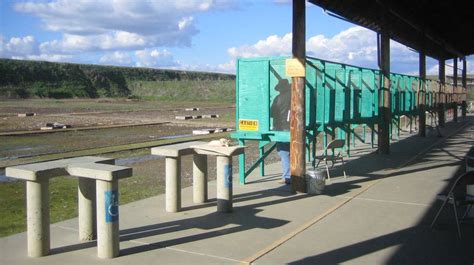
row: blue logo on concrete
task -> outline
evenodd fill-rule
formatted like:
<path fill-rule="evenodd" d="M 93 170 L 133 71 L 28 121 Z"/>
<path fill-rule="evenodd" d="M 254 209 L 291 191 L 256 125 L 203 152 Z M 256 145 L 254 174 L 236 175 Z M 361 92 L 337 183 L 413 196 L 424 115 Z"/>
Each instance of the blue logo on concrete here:
<path fill-rule="evenodd" d="M 232 188 L 232 165 L 225 165 L 224 168 L 224 184 L 225 188 Z"/>
<path fill-rule="evenodd" d="M 119 216 L 118 195 L 118 191 L 116 190 L 105 191 L 105 215 L 106 223 L 114 222 L 118 221 Z"/>

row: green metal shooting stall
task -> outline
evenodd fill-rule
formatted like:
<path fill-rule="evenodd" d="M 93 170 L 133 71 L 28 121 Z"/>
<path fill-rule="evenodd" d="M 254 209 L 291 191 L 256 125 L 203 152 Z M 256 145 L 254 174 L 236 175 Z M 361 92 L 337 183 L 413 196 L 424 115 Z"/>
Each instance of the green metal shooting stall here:
<path fill-rule="evenodd" d="M 243 184 L 249 172 L 261 164 L 261 173 L 264 174 L 263 159 L 274 149 L 273 145 L 265 150 L 265 146 L 275 141 L 290 141 L 290 168 L 293 191 L 305 192 L 306 159 L 310 157 L 307 151 L 314 143 L 317 134 L 322 133 L 334 136 L 338 128 L 338 137 L 345 133 L 348 140 L 347 134 L 354 133 L 354 126 L 369 126 L 372 130 L 372 144 L 376 127 L 378 153 L 389 154 L 391 133 L 394 127 L 399 127 L 400 117 L 405 116 L 411 119 L 418 117 L 419 136 L 425 137 L 426 111 L 437 114 L 441 127 L 444 123 L 446 109 L 452 108 L 457 116 L 457 105 L 461 104 L 463 116 L 466 112 L 466 56 L 474 53 L 474 39 L 469 34 L 474 26 L 474 21 L 469 2 L 457 1 L 442 1 L 436 2 L 424 0 L 414 2 L 407 0 L 347 0 L 343 1 L 323 0 L 307 0 L 311 3 L 320 6 L 328 14 L 375 31 L 378 35 L 378 60 L 380 70 L 367 69 L 306 57 L 306 4 L 304 0 L 293 0 L 292 41 L 292 59 L 300 64 L 305 73 L 288 76 L 283 75 L 284 58 L 259 58 L 238 60 L 237 85 L 237 130 L 233 135 L 241 144 L 249 140 L 259 141 L 260 158 L 245 172 L 245 154 L 240 157 L 240 180 Z M 390 38 L 420 52 L 419 77 L 410 76 L 390 73 Z M 291 88 L 290 101 L 289 130 L 275 129 L 271 107 L 278 94 L 274 89 L 280 80 Z M 463 59 L 462 78 L 462 88 L 445 84 L 445 60 L 454 58 L 457 76 L 457 58 Z M 426 80 L 426 55 L 439 60 L 439 82 Z M 448 13 L 449 19 L 444 19 Z M 314 154 L 314 147 L 310 152 Z"/>
<path fill-rule="evenodd" d="M 359 67 L 307 57 L 306 62 L 305 107 L 306 151 L 308 160 L 315 156 L 317 135 L 322 134 L 325 147 L 328 135 L 348 141 L 346 153 L 350 155 L 350 141 L 354 146 L 356 138 L 364 142 L 366 141 L 365 128 L 370 128 L 372 133 L 371 142 L 374 147 L 374 134 L 380 121 L 378 105 L 382 78 L 379 70 Z M 245 168 L 245 154 L 240 156 L 239 165 L 241 183 L 245 183 L 245 177 L 260 165 L 260 174 L 264 176 L 264 159 L 275 149 L 275 142 L 290 142 L 290 133 L 289 128 L 283 130 L 275 126 L 277 117 L 273 115 L 272 107 L 279 96 L 285 95 L 285 91 L 281 91 L 279 85 L 285 80 L 290 84 L 292 79 L 285 75 L 285 61 L 290 57 L 269 57 L 265 58 L 257 58 L 239 59 L 237 63 L 236 130 L 232 135 L 242 146 L 247 141 L 258 141 L 260 151 L 258 160 L 254 162 L 250 168 Z M 411 120 L 416 118 L 419 114 L 419 89 L 422 83 L 426 84 L 426 95 L 424 105 L 427 111 L 435 110 L 442 95 L 439 89 L 439 81 L 421 79 L 414 76 L 390 73 L 391 84 L 390 89 L 392 121 L 391 131 L 400 131 L 400 117 L 405 116 Z M 464 90 L 445 90 L 450 96 L 447 103 L 462 103 Z M 359 126 L 363 126 L 362 135 L 358 135 L 354 130 Z"/>

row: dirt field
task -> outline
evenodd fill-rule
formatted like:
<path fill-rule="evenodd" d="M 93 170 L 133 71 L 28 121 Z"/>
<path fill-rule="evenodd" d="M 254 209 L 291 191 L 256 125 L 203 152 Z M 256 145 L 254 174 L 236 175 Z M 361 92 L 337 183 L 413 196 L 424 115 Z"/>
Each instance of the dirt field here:
<path fill-rule="evenodd" d="M 55 154 L 59 157 L 65 152 L 81 150 L 92 150 L 96 148 L 147 142 L 190 135 L 193 129 L 224 127 L 234 127 L 235 109 L 233 104 L 196 102 L 186 103 L 160 102 L 130 102 L 123 100 L 28 100 L 22 101 L 0 101 L 0 164 L 15 164 L 17 160 L 26 157 L 37 159 L 47 154 Z M 120 182 L 121 203 L 127 203 L 163 193 L 165 184 L 165 158 L 157 156 L 151 156 L 149 147 L 135 150 L 108 153 L 99 155 L 115 158 L 117 164 L 132 167 L 135 175 Z M 0 236 L 5 236 L 26 230 L 25 214 L 25 188 L 24 181 L 17 181 L 4 177 L 4 169 L 0 167 Z M 52 179 L 50 184 L 51 198 L 51 221 L 55 222 L 77 216 L 77 180 L 66 176 Z M 51 122 L 70 124 L 74 128 L 86 128 L 92 126 L 101 126 L 127 124 L 164 123 L 151 125 L 85 130 L 56 131 L 52 133 L 31 133 Z M 192 184 L 192 156 L 185 156 L 182 160 L 182 188 Z M 258 157 L 258 142 L 249 142 L 246 150 L 247 160 L 247 169 Z M 174 118 L 179 115 L 202 115 L 205 114 L 218 114 L 220 118 L 181 121 Z M 216 171 L 215 160 L 211 156 L 208 160 L 208 174 L 210 180 L 215 179 Z M 277 152 L 273 152 L 267 159 L 266 164 L 279 160 Z M 238 178 L 238 157 L 233 159 L 234 178 Z M 18 117 L 17 113 L 36 112 L 37 116 L 27 117 Z M 183 109 L 195 107 L 201 110 L 190 112 Z M 16 132 L 16 135 L 6 136 L 10 132 Z M 216 133 L 216 138 L 223 137 Z"/>
<path fill-rule="evenodd" d="M 41 127 L 46 126 L 46 123 L 52 123 L 56 122 L 70 125 L 74 128 L 93 126 L 127 124 L 137 124 L 148 123 L 169 122 L 182 124 L 189 127 L 198 126 L 214 126 L 217 124 L 224 127 L 230 127 L 234 126 L 235 108 L 233 104 L 223 103 L 193 102 L 183 102 L 179 103 L 169 102 L 143 101 L 133 101 L 110 99 L 95 100 L 91 99 L 89 100 L 16 100 L 0 101 L 0 132 L 8 132 L 30 130 L 37 130 Z M 213 119 L 207 119 L 180 121 L 175 119 L 176 116 L 189 115 L 205 115 L 208 114 L 217 114 L 220 116 L 217 120 Z M 28 112 L 36 113 L 36 116 L 28 117 L 18 117 L 18 114 Z M 185 108 L 199 108 L 199 111 L 185 111 Z"/>
<path fill-rule="evenodd" d="M 227 104 L 203 103 L 181 103 L 178 107 L 176 103 L 164 102 L 132 102 L 124 100 L 30 100 L 21 101 L 15 100 L 0 102 L 0 133 L 27 131 L 33 131 L 55 122 L 70 125 L 74 128 L 87 128 L 93 126 L 133 125 L 156 123 L 154 125 L 96 129 L 96 130 L 61 131 L 57 130 L 53 133 L 31 134 L 8 136 L 0 136 L 0 160 L 11 159 L 28 156 L 71 151 L 93 148 L 143 142 L 166 138 L 191 135 L 194 129 L 214 128 L 219 127 L 234 128 L 234 107 Z M 175 116 L 192 115 L 206 115 L 217 114 L 220 118 L 213 118 L 190 120 L 176 120 Z M 23 117 L 18 117 L 18 113 L 34 112 L 37 116 Z M 199 108 L 199 111 L 185 111 L 185 108 Z"/>
<path fill-rule="evenodd" d="M 37 130 L 48 123 L 57 122 L 70 125 L 74 128 L 86 128 L 92 126 L 107 126 L 131 124 L 158 123 L 164 124 L 71 131 L 57 131 L 53 133 L 30 134 L 10 136 L 0 136 L 0 161 L 11 160 L 19 158 L 111 146 L 130 144 L 191 135 L 193 129 L 215 128 L 219 127 L 234 128 L 235 107 L 231 104 L 221 103 L 196 102 L 182 103 L 145 101 L 141 102 L 111 99 L 91 100 L 12 100 L 0 102 L 0 133 Z M 149 151 L 144 150 L 106 155 L 120 158 L 118 163 L 134 167 L 136 174 L 144 177 L 145 182 L 155 178 L 156 173 L 164 168 L 164 159 L 157 157 L 149 156 Z M 247 152 L 248 167 L 252 162 L 258 158 L 258 147 L 256 143 L 249 142 Z M 175 116 L 190 115 L 204 115 L 206 114 L 218 114 L 220 118 L 188 120 L 176 120 Z M 183 161 L 183 184 L 190 185 L 191 164 L 186 157 Z M 25 117 L 18 117 L 17 113 L 35 112 L 37 116 Z M 265 162 L 274 162 L 279 158 L 275 151 Z M 215 161 L 209 160 L 209 167 L 210 173 L 215 172 Z M 199 111 L 185 111 L 185 108 L 199 108 Z M 234 160 L 234 170 L 238 168 L 237 160 Z"/>

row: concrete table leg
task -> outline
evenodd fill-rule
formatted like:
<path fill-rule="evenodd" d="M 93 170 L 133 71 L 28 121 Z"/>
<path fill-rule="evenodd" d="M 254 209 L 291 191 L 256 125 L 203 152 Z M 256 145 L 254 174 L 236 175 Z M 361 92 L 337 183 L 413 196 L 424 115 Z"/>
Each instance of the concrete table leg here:
<path fill-rule="evenodd" d="M 207 201 L 208 197 L 207 198 L 208 193 L 207 174 L 207 156 L 205 155 L 194 154 L 193 157 L 193 199 L 194 203 L 203 203 Z"/>
<path fill-rule="evenodd" d="M 79 240 L 83 241 L 87 241 L 94 240 L 96 236 L 96 184 L 94 179 L 82 178 L 78 178 L 78 207 L 79 229 Z"/>
<path fill-rule="evenodd" d="M 110 182 L 98 180 L 96 181 L 97 203 L 97 236 L 98 258 L 111 258 L 119 256 L 119 218 L 118 195 L 118 180 L 115 179 Z"/>
<path fill-rule="evenodd" d="M 50 211 L 49 206 L 49 178 L 35 182 L 31 181 L 26 181 L 27 205 L 27 230 L 28 252 L 28 257 L 40 257 L 48 255 L 50 250 L 50 220 L 49 215 Z"/>
<path fill-rule="evenodd" d="M 217 211 L 223 213 L 227 213 L 232 212 L 233 208 L 232 193 L 232 158 L 225 156 L 217 156 L 217 166 L 216 164 L 217 170 Z"/>
<path fill-rule="evenodd" d="M 180 157 L 167 157 L 165 161 L 166 163 L 165 169 L 166 173 L 166 212 L 179 212 L 181 208 L 181 172 Z"/>

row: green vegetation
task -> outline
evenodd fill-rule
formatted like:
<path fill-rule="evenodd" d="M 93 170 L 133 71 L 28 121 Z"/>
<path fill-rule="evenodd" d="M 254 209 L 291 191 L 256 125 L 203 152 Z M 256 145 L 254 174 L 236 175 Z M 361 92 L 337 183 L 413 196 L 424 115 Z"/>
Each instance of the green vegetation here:
<path fill-rule="evenodd" d="M 130 87 L 132 91 L 132 97 L 147 100 L 174 101 L 194 101 L 198 99 L 205 101 L 218 102 L 227 102 L 231 103 L 235 102 L 235 80 L 183 80 L 179 82 L 173 81 L 136 81 L 130 82 Z M 161 89 L 156 89 L 158 87 Z"/>
<path fill-rule="evenodd" d="M 90 65 L 13 60 L 7 59 L 0 59 L 0 98 L 29 98 L 33 97 L 48 98 L 86 98 L 109 97 L 122 97 L 175 100 L 181 100 L 189 95 L 200 95 L 205 100 L 215 100 L 222 93 L 227 101 L 234 97 L 235 85 L 235 76 L 225 74 L 169 70 L 123 67 Z"/>
<path fill-rule="evenodd" d="M 4 237 L 13 234 L 21 232 L 26 230 L 26 220 L 25 181 L 16 181 L 8 183 L 2 183 L 0 187 L 0 209 L 2 220 L 0 223 L 0 237 Z M 72 218 L 77 217 L 77 179 L 71 177 L 65 176 L 50 179 L 50 221 L 53 223 Z M 139 174 L 147 168 L 139 168 L 138 173 L 135 173 L 133 178 L 126 179 L 120 182 L 120 203 L 123 204 L 157 195 L 164 192 L 164 183 L 160 183 L 156 176 Z"/>

